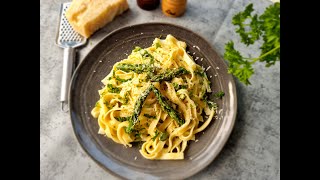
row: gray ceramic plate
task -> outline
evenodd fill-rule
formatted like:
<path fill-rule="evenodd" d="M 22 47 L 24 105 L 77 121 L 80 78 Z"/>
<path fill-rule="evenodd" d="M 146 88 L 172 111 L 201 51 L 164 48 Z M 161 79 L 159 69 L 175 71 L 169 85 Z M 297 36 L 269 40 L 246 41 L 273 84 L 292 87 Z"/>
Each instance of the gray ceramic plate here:
<path fill-rule="evenodd" d="M 109 34 L 99 43 L 92 49 L 77 68 L 73 76 L 69 94 L 70 113 L 73 127 L 76 136 L 82 147 L 92 159 L 102 167 L 118 177 L 133 179 L 182 179 L 193 175 L 212 162 L 221 150 L 226 142 L 233 128 L 237 109 L 236 88 L 232 76 L 227 73 L 227 67 L 225 63 L 207 41 L 195 33 L 187 29 L 175 25 L 160 23 L 147 23 L 121 28 Z M 213 121 L 204 132 L 196 136 L 197 142 L 190 142 L 186 151 L 184 160 L 157 161 L 144 159 L 139 152 L 139 145 L 135 145 L 131 148 L 125 148 L 123 145 L 117 144 L 103 136 L 98 134 L 98 125 L 97 120 L 90 115 L 90 112 L 99 98 L 98 91 L 102 86 L 101 80 L 109 73 L 114 63 L 127 57 L 135 46 L 148 47 L 156 37 L 164 37 L 170 33 L 178 39 L 186 42 L 188 46 L 187 49 L 194 58 L 199 57 L 196 62 L 208 69 L 207 74 L 212 83 L 213 92 L 224 91 L 225 95 L 222 100 L 218 100 L 219 110 L 218 118 Z"/>

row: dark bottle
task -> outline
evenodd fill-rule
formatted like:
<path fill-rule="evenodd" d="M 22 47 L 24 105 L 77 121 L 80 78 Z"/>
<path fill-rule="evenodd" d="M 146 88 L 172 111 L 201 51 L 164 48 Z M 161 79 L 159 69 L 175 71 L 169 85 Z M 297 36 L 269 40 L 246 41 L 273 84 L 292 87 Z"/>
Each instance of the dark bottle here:
<path fill-rule="evenodd" d="M 151 10 L 155 9 L 159 6 L 160 2 L 160 0 L 137 0 L 137 3 L 140 8 L 146 10 Z"/>

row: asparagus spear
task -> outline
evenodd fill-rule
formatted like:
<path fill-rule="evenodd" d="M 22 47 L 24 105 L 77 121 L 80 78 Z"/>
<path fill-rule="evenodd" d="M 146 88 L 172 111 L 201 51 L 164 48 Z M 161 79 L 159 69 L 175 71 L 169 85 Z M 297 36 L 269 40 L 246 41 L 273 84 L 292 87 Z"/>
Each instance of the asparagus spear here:
<path fill-rule="evenodd" d="M 177 121 L 179 125 L 180 125 L 184 124 L 184 120 L 180 117 L 179 113 L 172 108 L 168 103 L 164 96 L 162 95 L 161 95 L 160 91 L 151 84 L 139 97 L 136 102 L 135 102 L 133 115 L 129 118 L 129 125 L 126 129 L 127 134 L 128 133 L 131 133 L 135 124 L 138 122 L 138 118 L 141 112 L 142 106 L 145 100 L 151 91 L 153 91 L 155 94 L 162 109 L 168 113 L 170 117 Z"/>
<path fill-rule="evenodd" d="M 207 74 L 204 72 L 204 70 L 200 68 L 201 69 L 197 69 L 195 72 L 195 74 L 197 74 L 202 77 L 207 81 L 208 81 L 209 85 L 212 83 L 208 80 Z"/>
<path fill-rule="evenodd" d="M 143 104 L 145 100 L 151 91 L 153 87 L 153 85 L 150 85 L 138 98 L 136 102 L 135 102 L 133 114 L 129 120 L 129 125 L 126 130 L 127 133 L 131 133 L 135 124 L 138 122 L 138 118 L 140 114 L 142 107 Z"/>
<path fill-rule="evenodd" d="M 155 70 L 155 68 L 149 65 L 145 64 L 131 64 L 121 63 L 123 64 L 118 64 L 116 68 L 123 71 L 128 72 L 132 71 L 136 73 L 140 74 L 144 72 L 154 72 Z"/>
<path fill-rule="evenodd" d="M 122 79 L 118 76 L 116 76 L 115 79 L 120 82 L 122 83 L 125 82 L 132 80 L 132 78 L 126 79 Z"/>
<path fill-rule="evenodd" d="M 166 72 L 153 76 L 151 79 L 152 82 L 157 82 L 165 80 L 165 81 L 169 81 L 175 77 L 186 74 L 190 73 L 185 68 L 181 67 L 177 68 L 179 69 L 167 70 Z"/>
<path fill-rule="evenodd" d="M 142 47 L 136 46 L 134 50 L 132 51 L 134 52 L 138 52 L 139 51 L 142 56 L 143 59 L 145 59 L 149 57 L 150 59 L 150 64 L 153 64 L 154 62 L 154 58 L 147 50 L 140 48 Z"/>
<path fill-rule="evenodd" d="M 184 119 L 181 118 L 178 112 L 173 109 L 168 103 L 164 96 L 162 95 L 161 94 L 159 90 L 153 86 L 152 88 L 162 109 L 168 113 L 170 117 L 174 119 L 179 125 L 181 125 L 185 123 Z"/>

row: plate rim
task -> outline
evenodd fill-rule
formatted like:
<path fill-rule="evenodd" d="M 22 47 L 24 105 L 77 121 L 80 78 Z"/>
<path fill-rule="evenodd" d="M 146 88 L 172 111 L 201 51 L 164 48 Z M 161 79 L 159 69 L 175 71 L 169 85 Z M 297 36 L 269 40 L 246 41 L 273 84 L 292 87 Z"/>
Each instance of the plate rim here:
<path fill-rule="evenodd" d="M 69 86 L 68 99 L 69 116 L 72 125 L 73 133 L 81 147 L 90 158 L 98 165 L 107 172 L 115 177 L 125 179 L 126 177 L 118 174 L 110 169 L 106 167 L 93 157 L 84 146 L 79 139 L 78 135 L 76 134 L 76 130 L 72 116 L 71 105 L 71 88 L 75 82 L 76 75 L 81 68 L 85 62 L 90 53 L 101 43 L 107 38 L 112 35 L 120 31 L 130 28 L 138 26 L 149 25 L 167 25 L 177 27 L 193 33 L 197 35 L 198 37 L 209 45 L 209 48 L 213 49 L 218 57 L 222 60 L 225 65 L 228 66 L 224 59 L 220 55 L 214 46 L 210 43 L 201 35 L 183 26 L 165 22 L 149 22 L 147 23 L 139 23 L 120 27 L 112 31 L 104 36 L 87 52 L 78 65 L 75 69 L 72 75 Z M 217 149 L 216 154 L 210 158 L 197 170 L 191 173 L 187 173 L 181 178 L 187 178 L 193 176 L 201 171 L 214 161 L 218 156 L 222 150 L 225 146 L 227 141 L 228 141 L 233 130 L 236 119 L 238 108 L 237 92 L 234 78 L 230 73 L 230 82 L 234 88 L 233 92 L 234 100 L 234 112 L 231 121 L 230 127 L 225 134 L 225 136 L 222 141 L 221 146 Z"/>

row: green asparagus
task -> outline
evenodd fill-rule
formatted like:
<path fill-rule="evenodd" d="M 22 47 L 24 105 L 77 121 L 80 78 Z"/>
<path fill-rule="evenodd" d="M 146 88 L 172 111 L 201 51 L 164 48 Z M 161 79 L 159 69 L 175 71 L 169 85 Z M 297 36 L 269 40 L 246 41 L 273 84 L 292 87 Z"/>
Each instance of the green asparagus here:
<path fill-rule="evenodd" d="M 151 85 L 140 95 L 135 103 L 134 107 L 133 114 L 129 120 L 129 125 L 126 129 L 127 134 L 128 133 L 131 133 L 135 124 L 138 122 L 138 118 L 140 114 L 142 107 L 143 104 L 145 100 L 151 91 L 153 87 L 153 85 Z"/>
<path fill-rule="evenodd" d="M 168 103 L 164 96 L 162 95 L 161 94 L 159 90 L 153 86 L 152 88 L 162 109 L 168 113 L 171 118 L 172 118 L 180 125 L 184 124 L 185 120 L 180 117 L 179 113 L 172 108 Z"/>
<path fill-rule="evenodd" d="M 119 64 L 115 67 L 118 69 L 126 72 L 130 72 L 132 71 L 139 74 L 146 72 L 154 72 L 155 70 L 155 68 L 149 65 L 145 64 L 131 64 L 121 63 L 123 64 Z"/>
<path fill-rule="evenodd" d="M 189 74 L 189 70 L 188 72 L 185 68 L 181 67 L 177 68 L 179 69 L 169 70 L 168 70 L 163 73 L 153 76 L 151 79 L 152 82 L 157 82 L 165 80 L 165 81 L 169 81 L 173 79 L 175 77 L 182 75 Z"/>
<path fill-rule="evenodd" d="M 118 76 L 116 76 L 115 79 L 120 82 L 122 83 L 125 82 L 132 80 L 132 78 L 126 79 L 122 79 Z"/>

